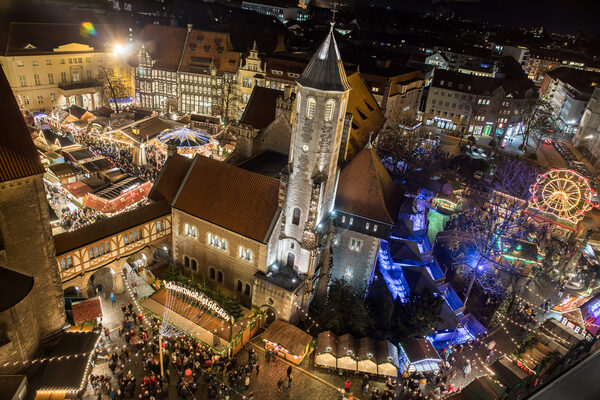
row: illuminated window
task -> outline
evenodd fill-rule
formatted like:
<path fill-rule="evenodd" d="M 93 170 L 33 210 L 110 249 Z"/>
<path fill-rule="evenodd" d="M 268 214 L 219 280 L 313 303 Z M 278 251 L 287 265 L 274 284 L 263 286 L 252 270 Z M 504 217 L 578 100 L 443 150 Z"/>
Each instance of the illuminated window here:
<path fill-rule="evenodd" d="M 306 111 L 306 118 L 310 120 L 312 120 L 314 118 L 316 107 L 316 102 L 314 98 L 310 98 L 307 100 Z"/>
<path fill-rule="evenodd" d="M 325 109 L 324 121 L 327 122 L 331 122 L 333 119 L 333 114 L 335 106 L 335 102 L 332 100 L 330 100 L 326 102 Z"/>

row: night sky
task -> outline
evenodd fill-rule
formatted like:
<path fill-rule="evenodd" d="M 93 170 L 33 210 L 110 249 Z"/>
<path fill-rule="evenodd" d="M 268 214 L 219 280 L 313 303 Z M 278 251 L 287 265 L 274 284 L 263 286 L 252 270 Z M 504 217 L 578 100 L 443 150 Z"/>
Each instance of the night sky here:
<path fill-rule="evenodd" d="M 478 22 L 485 22 L 519 27 L 538 26 L 543 26 L 550 31 L 564 33 L 574 33 L 582 31 L 595 35 L 600 35 L 600 24 L 597 19 L 600 14 L 600 0 L 549 0 L 545 1 L 535 0 L 457 0 L 453 1 L 419 0 L 374 0 L 380 4 L 412 11 L 425 11 L 431 3 L 441 3 L 452 4 L 456 15 L 471 19 Z"/>

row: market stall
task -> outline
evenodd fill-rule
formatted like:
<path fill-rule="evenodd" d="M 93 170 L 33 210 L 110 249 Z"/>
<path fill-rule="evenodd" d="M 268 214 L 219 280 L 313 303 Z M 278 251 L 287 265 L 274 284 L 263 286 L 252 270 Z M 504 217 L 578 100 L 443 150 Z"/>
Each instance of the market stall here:
<path fill-rule="evenodd" d="M 262 336 L 265 343 L 265 348 L 270 349 L 276 354 L 297 365 L 301 363 L 304 358 L 309 352 L 313 338 L 307 333 L 293 325 L 280 320 L 275 320 Z"/>
<path fill-rule="evenodd" d="M 337 363 L 337 368 L 355 371 L 357 368 L 356 347 L 356 340 L 351 334 L 346 334 L 339 337 L 338 336 L 337 351 L 338 358 Z"/>
<path fill-rule="evenodd" d="M 429 372 L 439 370 L 439 363 L 443 361 L 430 341 L 426 339 L 420 339 L 416 338 L 407 342 L 405 346 L 400 345 L 400 352 L 401 368 L 402 372 L 406 371 L 411 372 Z"/>
<path fill-rule="evenodd" d="M 322 367 L 331 368 L 337 368 L 337 337 L 330 331 L 320 332 L 317 339 L 317 343 L 315 357 L 315 364 Z"/>
<path fill-rule="evenodd" d="M 358 350 L 357 354 L 358 362 L 358 371 L 364 372 L 366 373 L 377 374 L 377 364 L 375 361 L 375 344 L 374 340 L 368 337 L 364 337 L 358 340 Z"/>
<path fill-rule="evenodd" d="M 398 370 L 400 366 L 398 351 L 397 347 L 387 340 L 383 340 L 376 344 L 376 351 L 377 373 L 380 375 L 395 377 L 398 376 Z"/>

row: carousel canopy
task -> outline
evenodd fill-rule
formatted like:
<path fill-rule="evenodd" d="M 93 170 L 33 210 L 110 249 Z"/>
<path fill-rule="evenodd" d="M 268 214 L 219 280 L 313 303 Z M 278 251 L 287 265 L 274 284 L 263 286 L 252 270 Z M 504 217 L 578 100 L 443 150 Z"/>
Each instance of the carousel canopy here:
<path fill-rule="evenodd" d="M 163 132 L 158 135 L 157 140 L 166 146 L 172 139 L 177 146 L 178 147 L 198 147 L 206 145 L 211 139 L 211 135 L 207 132 L 202 130 L 189 128 L 173 128 L 175 129 L 170 129 Z"/>

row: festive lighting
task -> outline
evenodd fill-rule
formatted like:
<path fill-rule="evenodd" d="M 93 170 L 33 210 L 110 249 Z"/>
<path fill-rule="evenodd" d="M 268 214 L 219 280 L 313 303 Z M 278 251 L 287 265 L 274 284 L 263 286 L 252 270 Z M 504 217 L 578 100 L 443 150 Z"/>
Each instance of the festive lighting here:
<path fill-rule="evenodd" d="M 215 302 L 203 294 L 191 289 L 186 288 L 172 282 L 166 281 L 164 285 L 166 289 L 179 293 L 192 298 L 203 306 L 219 316 L 226 321 L 233 321 L 233 317 L 229 316 L 226 311 Z"/>
<path fill-rule="evenodd" d="M 584 217 L 585 213 L 592 208 L 591 200 L 594 192 L 591 188 L 587 179 L 583 176 L 574 171 L 565 169 L 553 169 L 551 171 L 538 175 L 536 182 L 531 186 L 530 191 L 532 195 L 531 200 L 534 208 L 544 213 L 552 215 L 560 219 L 573 223 L 577 223 Z"/>

